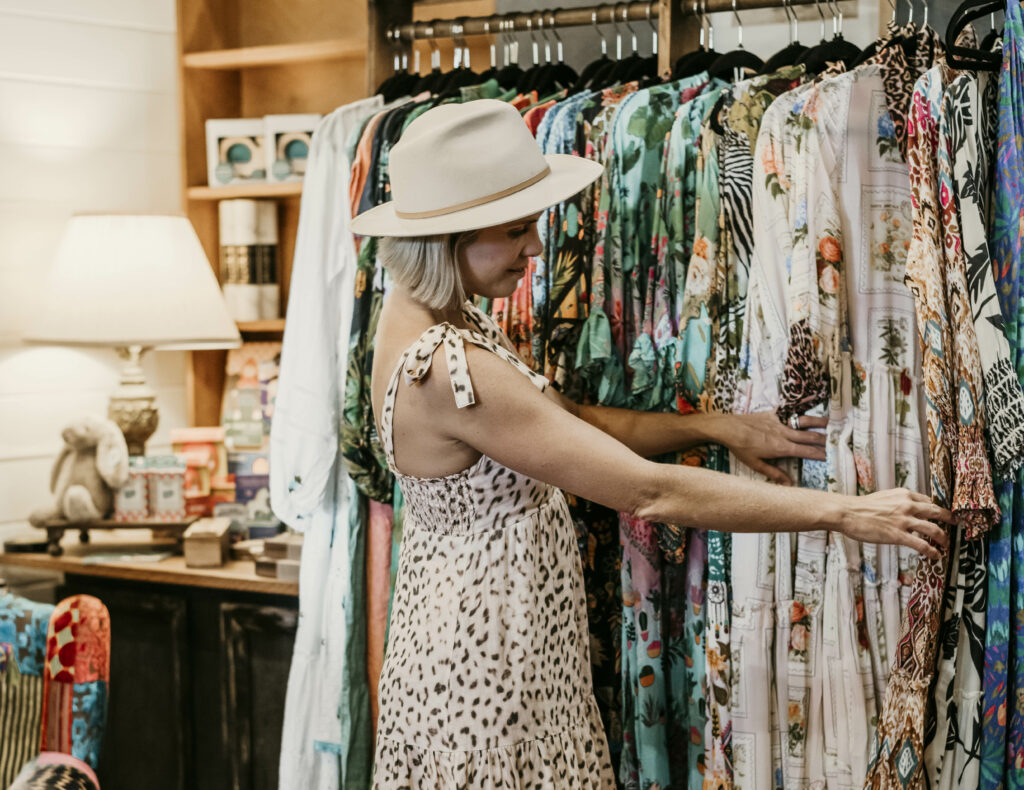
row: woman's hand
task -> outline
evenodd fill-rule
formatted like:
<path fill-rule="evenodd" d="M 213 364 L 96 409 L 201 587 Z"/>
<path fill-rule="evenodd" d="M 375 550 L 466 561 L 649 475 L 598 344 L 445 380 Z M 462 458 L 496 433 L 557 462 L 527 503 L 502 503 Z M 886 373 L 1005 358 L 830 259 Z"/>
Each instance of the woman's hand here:
<path fill-rule="evenodd" d="M 738 415 L 727 414 L 718 416 L 721 422 L 716 431 L 716 441 L 728 447 L 737 458 L 753 470 L 760 473 L 773 482 L 784 485 L 793 485 L 791 478 L 769 460 L 790 457 L 823 461 L 826 457 L 825 451 L 826 435 L 807 429 L 827 427 L 827 417 L 799 416 L 799 430 L 783 424 L 773 412 L 763 412 L 754 414 Z"/>
<path fill-rule="evenodd" d="M 938 559 L 941 555 L 935 544 L 945 550 L 948 546 L 948 537 L 944 528 L 936 525 L 933 521 L 955 524 L 955 519 L 949 511 L 932 503 L 928 496 L 905 489 L 891 489 L 864 496 L 846 497 L 839 530 L 848 537 L 863 542 L 905 545 L 932 559 Z"/>

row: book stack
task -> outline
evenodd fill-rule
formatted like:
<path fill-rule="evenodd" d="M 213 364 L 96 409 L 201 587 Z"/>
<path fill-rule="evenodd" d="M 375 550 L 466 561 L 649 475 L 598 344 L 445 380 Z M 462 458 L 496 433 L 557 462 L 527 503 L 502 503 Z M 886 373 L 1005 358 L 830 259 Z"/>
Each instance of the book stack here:
<path fill-rule="evenodd" d="M 220 201 L 219 206 L 220 268 L 222 289 L 229 312 L 236 322 L 244 322 L 276 319 L 280 317 L 277 206 L 274 201 L 264 200 L 235 199 Z"/>

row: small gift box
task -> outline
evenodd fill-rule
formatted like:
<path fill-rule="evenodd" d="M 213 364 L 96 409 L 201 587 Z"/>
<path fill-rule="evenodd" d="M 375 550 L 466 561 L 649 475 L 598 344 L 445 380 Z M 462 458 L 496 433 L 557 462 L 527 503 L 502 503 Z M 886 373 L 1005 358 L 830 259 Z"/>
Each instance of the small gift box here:
<path fill-rule="evenodd" d="M 185 486 L 186 464 L 175 455 L 169 456 L 155 456 L 148 459 L 150 514 L 151 519 L 171 522 L 184 520 L 187 514 L 186 509 Z"/>
<path fill-rule="evenodd" d="M 149 490 L 147 460 L 142 456 L 134 456 L 129 459 L 129 470 L 127 482 L 115 492 L 115 505 L 114 520 L 120 522 L 131 522 L 144 520 L 149 517 Z"/>

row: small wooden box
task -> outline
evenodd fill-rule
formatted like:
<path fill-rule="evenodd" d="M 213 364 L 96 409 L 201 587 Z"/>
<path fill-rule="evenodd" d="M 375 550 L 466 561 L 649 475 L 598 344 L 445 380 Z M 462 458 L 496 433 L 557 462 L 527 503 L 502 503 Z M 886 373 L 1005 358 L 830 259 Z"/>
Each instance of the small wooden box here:
<path fill-rule="evenodd" d="M 303 537 L 302 533 L 283 533 L 265 540 L 264 550 L 267 557 L 276 559 L 301 560 Z"/>
<path fill-rule="evenodd" d="M 230 519 L 225 518 L 205 518 L 197 521 L 186 530 L 184 537 L 184 557 L 186 566 L 198 568 L 223 566 L 228 556 Z"/>

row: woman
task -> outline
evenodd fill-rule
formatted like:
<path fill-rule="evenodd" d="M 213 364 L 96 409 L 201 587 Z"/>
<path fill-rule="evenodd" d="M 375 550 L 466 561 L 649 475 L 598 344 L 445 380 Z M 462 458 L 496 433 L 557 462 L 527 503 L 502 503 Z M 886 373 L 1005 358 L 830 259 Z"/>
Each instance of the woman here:
<path fill-rule="evenodd" d="M 856 540 L 905 544 L 931 557 L 946 545 L 945 532 L 931 521 L 951 522 L 951 515 L 923 496 L 903 490 L 849 497 L 746 481 L 698 468 L 650 462 L 644 458 L 713 441 L 728 446 L 741 461 L 781 484 L 790 482 L 769 460 L 786 456 L 824 460 L 824 437 L 783 425 L 771 414 L 741 416 L 649 414 L 571 404 L 521 362 L 495 323 L 471 305 L 467 296 L 508 297 L 526 272 L 528 259 L 542 251 L 535 223 L 542 210 L 571 196 L 601 175 L 601 165 L 573 156 L 542 156 L 516 110 L 501 102 L 486 100 L 435 107 L 414 121 L 390 154 L 392 200 L 355 218 L 354 232 L 384 238 L 378 252 L 394 283 L 382 311 L 375 341 L 372 398 L 381 441 L 404 496 L 406 513 L 387 652 L 380 683 L 375 788 L 615 788 L 609 754 L 592 690 L 582 568 L 563 490 L 645 519 L 719 531 L 837 530 Z M 824 420 L 803 417 L 800 428 L 823 428 Z"/>

